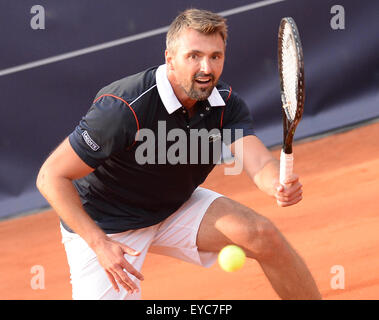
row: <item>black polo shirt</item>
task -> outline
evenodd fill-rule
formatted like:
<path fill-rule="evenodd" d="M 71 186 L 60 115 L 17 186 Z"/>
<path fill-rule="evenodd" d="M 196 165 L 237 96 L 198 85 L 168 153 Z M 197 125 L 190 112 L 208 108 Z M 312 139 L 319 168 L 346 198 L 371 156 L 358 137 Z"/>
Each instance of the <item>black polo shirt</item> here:
<path fill-rule="evenodd" d="M 198 102 L 196 106 L 196 114 L 190 118 L 176 97 L 166 75 L 166 66 L 162 65 L 122 79 L 111 84 L 100 90 L 89 110 L 69 137 L 70 144 L 81 159 L 95 170 L 87 176 L 74 182 L 85 210 L 97 224 L 107 233 L 114 233 L 151 226 L 160 222 L 178 209 L 204 181 L 215 165 L 220 155 L 214 144 L 222 138 L 229 144 L 236 140 L 235 129 L 241 129 L 241 136 L 254 134 L 249 111 L 242 99 L 227 85 L 220 82 L 206 101 Z M 203 132 L 209 140 L 193 139 L 192 133 Z M 225 132 L 230 129 L 231 134 L 225 140 Z M 70 231 L 69 227 L 62 222 L 65 228 Z"/>

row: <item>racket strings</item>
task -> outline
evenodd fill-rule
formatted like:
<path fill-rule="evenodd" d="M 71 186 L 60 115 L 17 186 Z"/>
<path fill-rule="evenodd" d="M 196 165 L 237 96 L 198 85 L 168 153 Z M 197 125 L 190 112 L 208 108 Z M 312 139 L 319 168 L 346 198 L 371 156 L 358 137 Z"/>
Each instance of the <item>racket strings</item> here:
<path fill-rule="evenodd" d="M 285 111 L 288 118 L 292 121 L 294 121 L 296 115 L 298 100 L 297 102 L 298 84 L 298 63 L 296 45 L 294 40 L 292 31 L 291 26 L 287 23 L 284 28 L 283 32 L 282 51 L 282 72 L 283 82 L 284 96 L 283 107 Z"/>

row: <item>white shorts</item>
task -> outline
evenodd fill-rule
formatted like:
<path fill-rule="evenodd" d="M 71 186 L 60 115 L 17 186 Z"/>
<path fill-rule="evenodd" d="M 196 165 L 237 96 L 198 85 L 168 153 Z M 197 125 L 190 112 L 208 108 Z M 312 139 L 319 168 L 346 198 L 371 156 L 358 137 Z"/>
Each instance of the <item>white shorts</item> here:
<path fill-rule="evenodd" d="M 136 269 L 140 271 L 148 251 L 177 258 L 195 264 L 209 267 L 217 260 L 217 253 L 199 251 L 196 244 L 196 240 L 199 226 L 205 213 L 212 202 L 222 195 L 210 190 L 199 187 L 194 192 L 189 200 L 185 203 L 173 214 L 161 223 L 145 228 L 107 235 L 114 239 L 142 253 L 136 257 L 125 254 L 125 257 Z M 129 294 L 123 287 L 119 285 L 120 293 L 114 290 L 104 270 L 99 263 L 95 253 L 79 235 L 66 231 L 61 225 L 62 239 L 66 252 L 71 275 L 72 295 L 73 300 L 92 300 L 141 299 L 141 291 L 138 279 L 129 274 L 130 278 L 139 286 L 139 293 Z"/>

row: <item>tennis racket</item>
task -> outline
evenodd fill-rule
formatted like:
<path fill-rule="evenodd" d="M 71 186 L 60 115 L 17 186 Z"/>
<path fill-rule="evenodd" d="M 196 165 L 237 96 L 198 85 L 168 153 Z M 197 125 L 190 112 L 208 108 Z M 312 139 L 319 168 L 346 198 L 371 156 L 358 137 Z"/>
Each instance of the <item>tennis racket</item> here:
<path fill-rule="evenodd" d="M 278 36 L 278 60 L 280 83 L 282 105 L 283 125 L 283 145 L 280 157 L 280 182 L 283 186 L 287 178 L 291 177 L 293 170 L 293 163 L 294 159 L 293 155 L 292 146 L 294 136 L 296 128 L 302 116 L 303 112 L 305 96 L 304 73 L 304 67 L 302 47 L 297 27 L 292 17 L 286 17 L 281 20 Z"/>

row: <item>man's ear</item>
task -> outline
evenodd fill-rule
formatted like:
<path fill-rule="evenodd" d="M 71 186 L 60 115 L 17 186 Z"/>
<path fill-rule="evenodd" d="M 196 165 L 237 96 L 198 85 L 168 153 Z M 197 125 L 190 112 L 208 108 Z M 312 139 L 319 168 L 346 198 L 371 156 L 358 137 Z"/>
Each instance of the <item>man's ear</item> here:
<path fill-rule="evenodd" d="M 165 57 L 166 65 L 168 66 L 169 70 L 173 70 L 174 69 L 173 66 L 173 59 L 172 55 L 169 51 L 169 50 L 166 49 L 165 52 Z"/>

